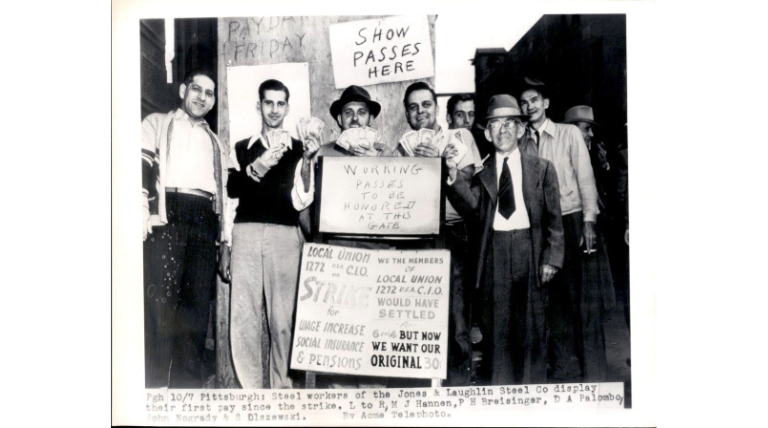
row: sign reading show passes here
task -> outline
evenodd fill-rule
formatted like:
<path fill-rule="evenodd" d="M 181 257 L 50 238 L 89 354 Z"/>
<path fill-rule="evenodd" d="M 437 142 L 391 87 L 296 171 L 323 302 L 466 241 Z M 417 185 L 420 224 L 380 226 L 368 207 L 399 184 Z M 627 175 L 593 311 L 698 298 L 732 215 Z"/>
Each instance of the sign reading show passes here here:
<path fill-rule="evenodd" d="M 450 272 L 450 253 L 446 250 L 417 250 L 413 251 L 371 250 L 307 243 L 303 248 L 291 363 L 291 369 L 321 372 L 381 376 L 437 379 L 446 377 L 448 315 Z"/>
<path fill-rule="evenodd" d="M 362 86 L 380 83 L 410 80 L 434 76 L 434 66 L 428 18 L 423 16 L 403 16 L 380 19 L 348 22 L 329 26 L 329 34 L 336 89 L 345 88 L 350 85 L 358 85 Z"/>
<path fill-rule="evenodd" d="M 407 157 L 350 157 L 323 157 L 319 225 L 319 231 L 325 233 L 379 235 L 434 235 L 439 233 L 441 201 L 441 158 Z"/>

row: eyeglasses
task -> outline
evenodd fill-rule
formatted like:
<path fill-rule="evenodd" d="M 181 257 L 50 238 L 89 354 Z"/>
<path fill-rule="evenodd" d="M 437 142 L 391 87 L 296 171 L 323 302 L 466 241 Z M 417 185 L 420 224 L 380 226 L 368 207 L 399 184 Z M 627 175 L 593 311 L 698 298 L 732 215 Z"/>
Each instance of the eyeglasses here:
<path fill-rule="evenodd" d="M 488 128 L 495 132 L 500 130 L 502 126 L 508 130 L 512 129 L 514 125 L 517 125 L 521 123 L 515 120 L 510 120 L 508 121 L 493 121 L 489 123 Z"/>

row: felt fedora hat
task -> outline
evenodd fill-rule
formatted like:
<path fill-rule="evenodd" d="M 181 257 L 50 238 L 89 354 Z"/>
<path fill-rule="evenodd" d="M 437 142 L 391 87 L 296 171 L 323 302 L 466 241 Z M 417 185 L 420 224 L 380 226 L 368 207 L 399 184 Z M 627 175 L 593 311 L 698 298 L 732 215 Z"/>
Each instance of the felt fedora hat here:
<path fill-rule="evenodd" d="M 363 102 L 367 104 L 370 111 L 374 118 L 381 112 L 381 105 L 377 102 L 372 100 L 368 92 L 364 88 L 354 85 L 352 85 L 344 90 L 340 98 L 332 103 L 330 107 L 330 112 L 333 118 L 336 118 L 340 113 L 343 107 L 350 102 Z"/>
<path fill-rule="evenodd" d="M 522 114 L 517 101 L 513 96 L 506 94 L 498 94 L 491 97 L 487 111 L 486 120 L 505 117 L 518 117 L 524 120 L 526 120 L 531 116 Z"/>
<path fill-rule="evenodd" d="M 574 124 L 580 122 L 586 122 L 595 125 L 599 126 L 599 124 L 594 121 L 593 109 L 589 106 L 583 105 L 575 106 L 566 111 L 564 119 L 564 122 Z"/>

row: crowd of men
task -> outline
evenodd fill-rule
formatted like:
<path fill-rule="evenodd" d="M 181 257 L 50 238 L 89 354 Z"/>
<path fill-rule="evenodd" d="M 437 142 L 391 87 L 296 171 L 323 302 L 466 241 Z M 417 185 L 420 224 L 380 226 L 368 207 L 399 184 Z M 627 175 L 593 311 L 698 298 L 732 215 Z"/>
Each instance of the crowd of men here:
<path fill-rule="evenodd" d="M 617 156 L 593 138 L 594 114 L 589 106 L 576 106 L 566 112 L 565 123 L 556 123 L 546 116 L 550 101 L 546 84 L 525 77 L 518 94 L 497 94 L 491 98 L 485 114 L 476 122 L 475 100 L 469 94 L 453 96 L 447 103 L 447 131 L 436 122 L 440 111 L 434 90 L 422 81 L 408 86 L 403 97 L 404 118 L 412 130 L 432 129 L 436 138 L 413 149 L 414 157 L 444 157 L 448 172 L 446 185 L 445 244 L 451 255 L 448 370 L 446 385 L 469 386 L 472 351 L 470 331 L 478 328 L 484 361 L 478 374 L 481 384 L 511 384 L 608 380 L 604 328 L 607 313 L 615 303 L 614 282 L 628 317 L 628 238 L 626 149 Z M 190 71 L 179 88 L 181 107 L 166 114 L 150 114 L 142 123 L 145 361 L 145 387 L 200 388 L 204 384 L 203 356 L 217 274 L 231 285 L 229 338 L 233 367 L 242 388 L 293 388 L 298 377 L 289 368 L 302 244 L 312 238 L 309 226 L 314 210 L 314 170 L 318 156 L 409 156 L 402 146 L 388 142 L 345 148 L 332 142 L 322 145 L 314 134 L 281 146 L 266 136 L 282 128 L 290 110 L 290 89 L 277 80 L 260 81 L 256 106 L 262 120 L 261 133 L 226 147 L 203 119 L 215 104 L 215 76 L 204 68 Z M 363 87 L 349 86 L 328 108 L 341 132 L 355 127 L 373 127 L 382 107 Z M 397 380 L 369 376 L 319 375 L 318 384 L 332 389 L 398 386 Z M 371 249 L 404 248 L 384 239 L 329 239 L 328 244 Z M 467 153 L 456 163 L 457 148 L 450 143 L 441 155 L 436 147 L 450 132 L 460 134 Z M 607 250 L 618 255 L 610 263 Z"/>

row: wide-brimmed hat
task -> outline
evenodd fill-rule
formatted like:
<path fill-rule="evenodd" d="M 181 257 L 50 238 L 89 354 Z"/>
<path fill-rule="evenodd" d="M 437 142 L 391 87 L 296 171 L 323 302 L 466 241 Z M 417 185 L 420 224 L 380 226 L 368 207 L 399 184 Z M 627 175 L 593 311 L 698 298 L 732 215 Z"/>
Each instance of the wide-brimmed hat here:
<path fill-rule="evenodd" d="M 504 117 L 516 117 L 526 120 L 531 116 L 522 114 L 521 110 L 516 99 L 512 96 L 507 94 L 498 94 L 491 97 L 485 120 L 487 120 Z"/>
<path fill-rule="evenodd" d="M 586 122 L 595 125 L 599 126 L 599 124 L 594 121 L 593 109 L 589 106 L 583 105 L 575 106 L 566 111 L 564 119 L 564 122 L 574 124 L 580 122 Z"/>
<path fill-rule="evenodd" d="M 528 77 L 524 77 L 522 81 L 519 85 L 519 94 L 521 95 L 527 90 L 532 89 L 537 91 L 545 98 L 549 98 L 549 89 L 546 84 L 536 79 Z"/>
<path fill-rule="evenodd" d="M 374 118 L 381 112 L 381 105 L 377 102 L 372 100 L 368 92 L 360 86 L 352 85 L 344 90 L 340 98 L 332 103 L 330 107 L 330 112 L 333 118 L 336 118 L 340 113 L 342 108 L 349 102 L 363 102 L 367 104 L 370 111 Z"/>

